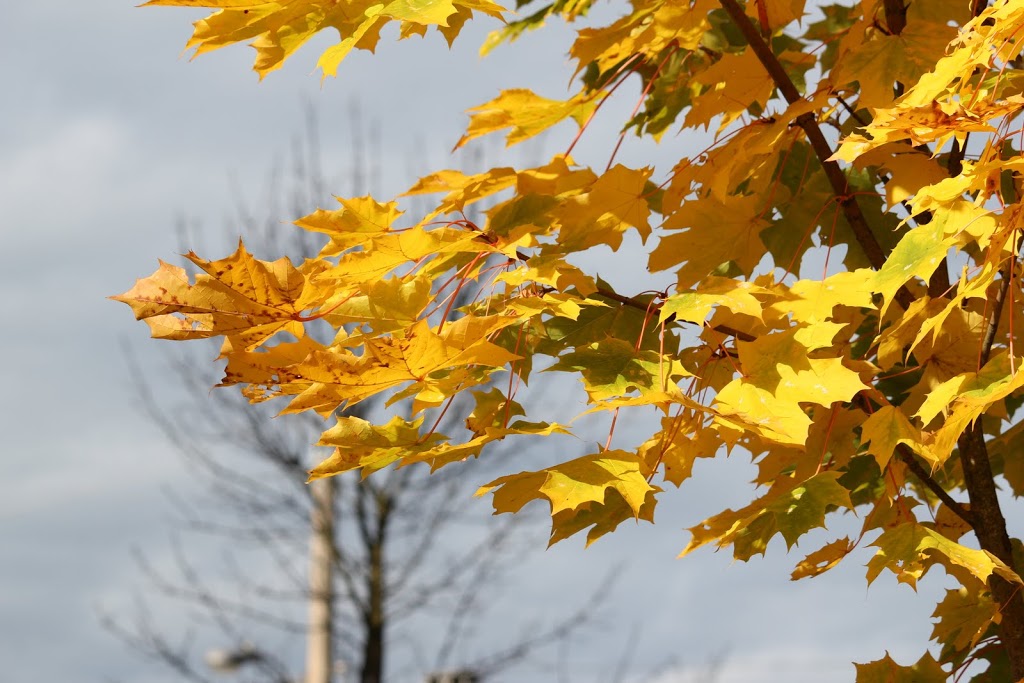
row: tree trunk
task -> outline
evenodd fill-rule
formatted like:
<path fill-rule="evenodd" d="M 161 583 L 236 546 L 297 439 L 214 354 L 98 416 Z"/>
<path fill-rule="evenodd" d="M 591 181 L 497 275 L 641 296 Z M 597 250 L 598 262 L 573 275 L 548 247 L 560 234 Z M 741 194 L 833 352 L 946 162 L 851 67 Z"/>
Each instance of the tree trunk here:
<path fill-rule="evenodd" d="M 975 532 L 981 548 L 993 554 L 1015 571 L 1020 572 L 1014 561 L 1011 542 L 997 496 L 995 483 L 984 438 L 982 417 L 960 437 L 959 444 L 965 483 L 969 495 Z M 1007 652 L 1013 680 L 1018 683 L 1024 682 L 1024 594 L 1019 586 L 994 574 L 988 579 L 993 598 L 1000 607 L 1002 617 L 999 627 L 1000 638 Z"/>
<path fill-rule="evenodd" d="M 390 520 L 391 504 L 390 496 L 384 491 L 371 486 L 367 486 L 375 514 L 376 525 L 368 544 L 369 571 L 367 577 L 367 608 L 364 614 L 366 637 L 360 683 L 383 683 L 385 637 L 386 572 L 385 567 L 386 560 L 384 552 L 387 528 Z"/>
<path fill-rule="evenodd" d="M 305 683 L 331 683 L 333 663 L 333 622 L 334 601 L 333 578 L 336 481 L 333 477 L 315 480 L 310 485 L 310 493 L 312 502 L 309 579 L 309 616 L 307 640 L 306 672 Z"/>

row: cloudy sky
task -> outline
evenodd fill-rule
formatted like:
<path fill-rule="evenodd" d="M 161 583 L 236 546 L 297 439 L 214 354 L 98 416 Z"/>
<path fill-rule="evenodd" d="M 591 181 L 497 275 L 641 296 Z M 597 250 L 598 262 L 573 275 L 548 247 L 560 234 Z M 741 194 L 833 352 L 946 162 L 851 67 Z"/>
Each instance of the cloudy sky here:
<path fill-rule="evenodd" d="M 190 62 L 178 56 L 197 14 L 178 9 L 138 8 L 123 0 L 8 2 L 0 59 L 0 294 L 8 310 L 0 347 L 7 364 L 8 388 L 0 397 L 0 488 L 0 658 L 3 681 L 173 681 L 99 628 L 96 614 L 144 586 L 130 558 L 134 546 L 160 558 L 170 516 L 161 490 L 189 488 L 189 474 L 157 428 L 141 414 L 124 354 L 126 344 L 158 390 L 174 394 L 174 377 L 164 371 L 169 345 L 148 341 L 146 327 L 133 321 L 126 307 L 106 300 L 154 269 L 157 257 L 172 260 L 179 247 L 174 227 L 179 216 L 218 226 L 240 199 L 259 204 L 268 168 L 300 130 L 306 101 L 321 121 L 325 162 L 329 175 L 347 167 L 348 114 L 354 103 L 381 126 L 381 192 L 386 196 L 412 184 L 410 170 L 454 164 L 444 156 L 467 121 L 463 111 L 496 95 L 498 87 L 532 87 L 541 94 L 558 98 L 570 80 L 564 29 L 557 26 L 480 60 L 474 50 L 485 30 L 469 30 L 450 52 L 438 37 L 396 43 L 387 35 L 375 55 L 357 54 L 343 64 L 339 78 L 322 84 L 312 70 L 318 51 L 312 44 L 261 84 L 249 68 L 252 51 L 239 46 Z M 573 682 L 597 681 L 634 632 L 628 679 L 674 683 L 692 680 L 693 668 L 725 652 L 721 681 L 848 681 L 854 676 L 850 662 L 878 659 L 887 650 L 904 663 L 919 656 L 930 629 L 928 614 L 944 579 L 927 580 L 918 595 L 886 576 L 866 588 L 863 551 L 837 570 L 814 581 L 789 582 L 789 570 L 803 555 L 773 544 L 768 559 L 743 564 L 710 552 L 674 559 L 687 540 L 684 528 L 749 495 L 750 468 L 737 461 L 700 464 L 695 484 L 663 497 L 656 526 L 627 526 L 585 552 L 576 539 L 524 556 L 509 609 L 543 616 L 588 599 L 607 604 L 604 624 L 573 647 Z M 636 93 L 625 90 L 604 112 L 575 155 L 602 165 Z M 700 141 L 669 135 L 659 148 L 629 141 L 619 160 L 665 168 Z M 607 568 L 621 564 L 623 574 L 610 595 L 589 593 Z M 604 275 L 629 288 L 630 269 L 613 269 L 605 253 L 592 261 Z M 560 128 L 545 140 L 551 151 L 564 148 L 574 131 Z M 825 536 L 811 535 L 802 550 L 809 551 Z"/>

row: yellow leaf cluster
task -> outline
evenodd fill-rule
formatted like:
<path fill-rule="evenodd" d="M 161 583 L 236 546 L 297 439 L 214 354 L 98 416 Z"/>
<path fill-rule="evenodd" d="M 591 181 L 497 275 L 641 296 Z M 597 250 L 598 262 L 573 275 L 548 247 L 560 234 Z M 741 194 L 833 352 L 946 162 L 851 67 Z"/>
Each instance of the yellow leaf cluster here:
<path fill-rule="evenodd" d="M 346 197 L 295 222 L 325 240 L 318 256 L 302 263 L 257 260 L 243 248 L 220 262 L 187 255 L 197 274 L 166 264 L 119 297 L 163 339 L 223 338 L 224 385 L 238 384 L 253 402 L 284 398 L 286 412 L 312 411 L 335 419 L 320 441 L 334 451 L 310 477 L 424 464 L 434 469 L 492 452 L 501 441 L 543 443 L 572 433 L 515 396 L 522 386 L 559 396 L 571 390 L 563 374 L 579 378 L 583 391 L 559 406 L 589 416 L 571 429 L 604 421 L 602 434 L 579 434 L 591 447 L 584 456 L 496 479 L 482 487 L 498 512 L 515 512 L 535 499 L 550 505 L 553 543 L 586 530 L 588 544 L 630 519 L 652 521 L 662 482 L 687 487 L 699 457 L 750 457 L 757 470 L 755 499 L 694 526 L 684 554 L 705 546 L 730 549 L 739 560 L 763 553 L 777 535 L 791 548 L 835 513 L 858 511 L 862 533 L 825 542 L 796 565 L 793 579 L 819 575 L 867 546 L 869 582 L 886 570 L 912 586 L 937 564 L 964 587 L 948 594 L 935 613 L 941 653 L 906 668 L 887 658 L 858 666 L 858 680 L 940 680 L 971 657 L 989 658 L 983 642 L 1011 616 L 1022 584 L 994 494 L 1000 482 L 1024 496 L 1021 415 L 1024 387 L 1018 332 L 1024 312 L 1021 259 L 1024 2 L 842 2 L 810 10 L 801 0 L 633 0 L 612 18 L 577 28 L 568 52 L 578 68 L 569 96 L 551 100 L 527 89 L 505 89 L 473 110 L 458 147 L 500 131 L 509 145 L 569 128 L 564 148 L 571 150 L 626 81 L 635 81 L 633 113 L 599 169 L 578 165 L 567 151 L 531 168 L 498 167 L 472 174 L 450 169 L 427 174 L 394 201 Z M 397 0 L 377 4 L 328 0 L 154 0 L 151 4 L 211 7 L 217 12 L 197 23 L 189 46 L 200 52 L 252 40 L 261 76 L 276 68 L 314 33 L 332 27 L 341 37 L 319 60 L 328 75 L 352 48 L 373 50 L 383 25 L 397 20 L 401 38 L 436 27 L 450 42 L 474 13 L 503 16 L 489 0 Z M 620 141 L 631 131 L 683 150 L 671 169 L 616 162 Z M 616 271 L 647 270 L 657 287 L 641 292 L 613 286 L 581 267 L 581 255 L 596 247 L 611 250 Z M 485 52 L 556 15 L 572 22 L 588 12 L 589 0 L 533 7 L 484 42 Z M 645 248 L 646 264 L 626 264 L 618 252 L 628 234 Z M 375 397 L 372 419 L 356 419 L 345 409 Z M 700 151 L 681 145 L 709 130 L 714 140 Z M 461 416 L 464 428 L 438 432 L 444 414 Z M 427 210 L 410 211 L 409 196 L 429 202 Z"/>

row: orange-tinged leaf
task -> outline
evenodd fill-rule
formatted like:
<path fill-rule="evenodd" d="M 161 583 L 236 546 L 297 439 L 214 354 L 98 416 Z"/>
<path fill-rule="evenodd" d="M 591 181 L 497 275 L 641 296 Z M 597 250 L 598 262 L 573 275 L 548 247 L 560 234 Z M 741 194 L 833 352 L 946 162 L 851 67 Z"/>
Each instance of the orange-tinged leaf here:
<path fill-rule="evenodd" d="M 685 232 L 673 232 L 663 237 L 650 255 L 648 266 L 651 271 L 665 270 L 682 264 L 678 272 L 678 287 L 684 291 L 725 265 L 733 262 L 744 273 L 750 273 L 764 255 L 766 249 L 759 232 L 766 227 L 758 197 L 733 197 L 726 203 L 711 198 L 686 202 L 677 212 L 667 218 L 663 228 L 674 230 L 686 228 Z"/>
<path fill-rule="evenodd" d="M 138 280 L 131 290 L 111 298 L 130 305 L 137 318 L 149 323 L 155 337 L 174 339 L 199 339 L 217 335 L 234 336 L 247 349 L 252 349 L 279 332 L 287 332 L 301 337 L 304 332 L 303 321 L 311 312 L 327 303 L 335 294 L 313 282 L 330 266 L 324 261 L 307 261 L 297 269 L 286 257 L 270 263 L 252 258 L 241 243 L 233 256 L 217 261 L 206 261 L 191 253 L 187 257 L 203 270 L 191 285 L 185 269 L 160 262 L 159 268 L 148 278 Z"/>
<path fill-rule="evenodd" d="M 751 17 L 760 24 L 762 18 L 766 22 L 765 27 L 772 32 L 776 32 L 795 20 L 802 18 L 805 10 L 805 0 L 754 0 L 747 4 L 746 8 Z"/>
<path fill-rule="evenodd" d="M 696 77 L 693 82 L 709 87 L 696 98 L 686 118 L 686 125 L 694 127 L 702 125 L 707 126 L 714 117 L 721 117 L 719 129 L 725 128 L 752 105 L 757 104 L 763 109 L 776 86 L 752 49 L 748 49 L 739 54 L 727 53 L 711 66 Z"/>
<path fill-rule="evenodd" d="M 793 581 L 822 574 L 834 567 L 852 551 L 855 545 L 847 536 L 831 542 L 806 556 L 796 567 L 790 576 Z"/>
<path fill-rule="evenodd" d="M 949 676 L 931 654 L 927 653 L 916 663 L 910 666 L 902 666 L 898 664 L 887 654 L 882 660 L 863 664 L 856 663 L 856 683 L 947 683 Z"/>

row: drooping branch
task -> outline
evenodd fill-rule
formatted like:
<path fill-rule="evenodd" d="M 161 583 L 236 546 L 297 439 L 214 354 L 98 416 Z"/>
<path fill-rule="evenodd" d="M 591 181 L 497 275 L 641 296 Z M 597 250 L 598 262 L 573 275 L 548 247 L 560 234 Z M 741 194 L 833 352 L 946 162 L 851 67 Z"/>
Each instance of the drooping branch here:
<path fill-rule="evenodd" d="M 886 253 L 873 232 L 852 192 L 847 178 L 837 162 L 829 160 L 834 151 L 822 132 L 814 113 L 810 112 L 797 117 L 795 121 L 804 131 L 815 153 L 821 164 L 837 201 L 859 244 L 872 267 L 879 270 L 886 261 Z M 731 17 L 787 102 L 793 104 L 803 98 L 775 54 L 736 0 L 720 0 L 721 5 Z M 896 292 L 896 300 L 905 310 L 914 298 L 904 287 Z"/>

